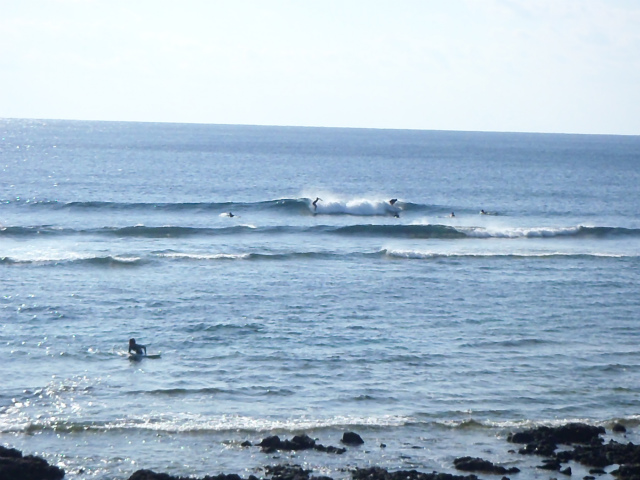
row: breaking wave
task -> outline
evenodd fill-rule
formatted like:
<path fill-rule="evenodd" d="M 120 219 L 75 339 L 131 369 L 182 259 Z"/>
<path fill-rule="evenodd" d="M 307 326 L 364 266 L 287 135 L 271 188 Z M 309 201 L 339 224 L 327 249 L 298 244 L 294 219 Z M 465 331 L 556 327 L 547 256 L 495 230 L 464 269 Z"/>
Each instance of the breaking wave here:
<path fill-rule="evenodd" d="M 259 227 L 252 225 L 237 225 L 220 227 L 158 226 L 137 225 L 124 227 L 106 227 L 91 229 L 62 228 L 48 225 L 9 227 L 0 228 L 0 237 L 64 236 L 87 235 L 124 237 L 177 238 L 195 236 L 210 236 L 256 234 L 272 234 L 276 235 L 310 233 L 336 234 L 344 236 L 364 237 L 461 239 L 468 238 L 482 239 L 487 238 L 523 238 L 588 237 L 601 238 L 621 236 L 640 236 L 640 229 L 616 227 L 589 227 L 585 226 L 513 228 L 492 229 L 477 227 L 465 227 L 436 224 L 416 224 L 406 225 L 384 224 L 356 224 L 345 226 L 315 225 L 311 226 L 290 226 L 286 225 Z"/>

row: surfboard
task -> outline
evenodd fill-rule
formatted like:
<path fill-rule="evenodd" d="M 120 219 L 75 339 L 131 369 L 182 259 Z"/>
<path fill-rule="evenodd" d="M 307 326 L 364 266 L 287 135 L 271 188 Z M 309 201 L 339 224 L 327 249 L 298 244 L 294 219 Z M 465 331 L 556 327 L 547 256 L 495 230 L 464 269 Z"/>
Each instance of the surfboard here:
<path fill-rule="evenodd" d="M 128 356 L 129 360 L 136 361 L 138 361 L 146 358 L 151 359 L 156 359 L 161 358 L 161 354 L 160 353 L 154 354 L 137 354 L 129 353 Z"/>

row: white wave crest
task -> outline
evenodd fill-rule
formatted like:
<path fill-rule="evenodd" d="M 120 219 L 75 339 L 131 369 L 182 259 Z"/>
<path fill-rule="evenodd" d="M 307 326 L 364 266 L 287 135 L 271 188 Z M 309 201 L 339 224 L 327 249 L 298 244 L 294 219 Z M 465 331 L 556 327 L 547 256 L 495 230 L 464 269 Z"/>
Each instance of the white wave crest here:
<path fill-rule="evenodd" d="M 175 259 L 198 260 L 231 260 L 246 259 L 250 257 L 250 254 L 246 253 L 239 254 L 217 253 L 213 254 L 195 253 L 186 253 L 173 252 L 169 253 L 158 253 L 157 256 L 163 258 Z"/>
<path fill-rule="evenodd" d="M 325 200 L 319 199 L 314 207 L 313 203 L 310 203 L 309 207 L 311 211 L 317 214 L 336 215 L 373 216 L 394 215 L 399 213 L 402 209 L 396 205 L 392 205 L 389 200 L 360 198 L 347 200 L 334 198 L 326 198 Z"/>
<path fill-rule="evenodd" d="M 599 252 L 596 253 L 592 252 L 559 252 L 557 251 L 543 252 L 445 252 L 429 251 L 384 249 L 381 253 L 393 258 L 414 259 L 418 260 L 423 259 L 452 258 L 507 258 L 511 257 L 526 258 L 572 257 L 581 256 L 613 258 L 626 258 L 628 255 Z"/>
<path fill-rule="evenodd" d="M 527 227 L 505 228 L 462 227 L 456 227 L 457 230 L 470 237 L 479 238 L 538 238 L 562 236 L 570 236 L 578 234 L 582 226 L 573 226 L 571 227 Z"/>
<path fill-rule="evenodd" d="M 357 416 L 337 416 L 325 418 L 299 418 L 279 419 L 259 418 L 237 415 L 224 415 L 211 417 L 202 415 L 183 413 L 184 414 L 169 415 L 157 417 L 149 416 L 128 419 L 106 424 L 104 429 L 119 429 L 124 428 L 147 429 L 156 431 L 175 432 L 230 431 L 235 431 L 239 430 L 256 432 L 287 431 L 293 432 L 303 430 L 332 427 L 379 426 L 402 426 L 411 421 L 409 417 L 395 416 L 381 416 L 377 417 Z"/>
<path fill-rule="evenodd" d="M 134 416 L 103 422 L 73 421 L 58 414 L 46 417 L 31 418 L 27 415 L 17 416 L 12 410 L 0 415 L 0 432 L 4 433 L 11 432 L 49 430 L 65 431 L 80 430 L 110 431 L 117 430 L 144 430 L 171 433 L 214 432 L 241 431 L 258 433 L 275 431 L 290 432 L 323 428 L 340 428 L 366 426 L 401 427 L 413 421 L 410 417 L 398 416 L 337 416 L 325 418 L 309 418 L 305 417 L 282 419 L 259 418 L 237 415 L 210 416 L 199 414 L 182 413 Z"/>

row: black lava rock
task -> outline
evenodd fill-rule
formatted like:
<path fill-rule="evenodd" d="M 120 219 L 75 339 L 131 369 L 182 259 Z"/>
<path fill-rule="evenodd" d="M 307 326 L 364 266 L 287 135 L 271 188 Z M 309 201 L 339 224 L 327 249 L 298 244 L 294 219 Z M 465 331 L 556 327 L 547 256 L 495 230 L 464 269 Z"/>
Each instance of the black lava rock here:
<path fill-rule="evenodd" d="M 508 469 L 502 466 L 496 465 L 489 461 L 479 458 L 474 458 L 467 456 L 454 459 L 454 465 L 456 469 L 471 472 L 477 472 L 495 474 L 511 474 L 520 472 L 519 468 L 513 467 Z"/>
<path fill-rule="evenodd" d="M 478 480 L 477 475 L 469 475 L 465 476 L 434 472 L 428 473 L 419 472 L 415 470 L 390 472 L 383 468 L 379 467 L 370 467 L 372 468 L 356 469 L 352 472 L 352 480 Z"/>
<path fill-rule="evenodd" d="M 129 480 L 184 480 L 183 477 L 177 477 L 164 473 L 157 473 L 150 470 L 145 469 L 141 469 L 133 473 L 129 478 Z"/>
<path fill-rule="evenodd" d="M 144 469 L 142 469 L 133 473 L 128 480 L 195 480 L 191 477 L 174 476 L 164 473 L 159 473 Z M 244 480 L 238 474 L 220 474 L 215 476 L 205 476 L 200 480 Z M 251 474 L 247 480 L 257 480 L 259 479 Z"/>
<path fill-rule="evenodd" d="M 347 449 L 330 446 L 326 446 L 316 443 L 315 440 L 306 435 L 298 435 L 300 436 L 295 436 L 290 440 L 286 440 L 282 441 L 278 436 L 273 436 L 265 438 L 258 444 L 264 453 L 271 453 L 277 450 L 282 451 L 298 451 L 312 449 L 323 452 L 341 454 L 346 452 Z"/>
<path fill-rule="evenodd" d="M 348 445 L 360 445 L 364 444 L 364 442 L 362 438 L 357 433 L 351 432 L 345 432 L 341 440 L 342 443 Z"/>
<path fill-rule="evenodd" d="M 513 443 L 524 443 L 527 445 L 518 452 L 522 454 L 534 454 L 546 456 L 552 456 L 557 448 L 558 443 L 567 445 L 576 444 L 589 444 L 602 443 L 603 441 L 600 435 L 605 433 L 605 428 L 578 423 L 570 423 L 559 427 L 548 427 L 544 426 L 510 435 L 507 440 Z"/>
<path fill-rule="evenodd" d="M 18 450 L 13 448 L 9 448 L 2 446 L 0 446 L 0 458 L 4 457 L 5 458 L 20 458 L 22 457 L 22 453 Z"/>
<path fill-rule="evenodd" d="M 61 480 L 65 474 L 64 470 L 50 464 L 43 458 L 30 455 L 23 457 L 21 452 L 15 449 L 0 447 L 0 479 L 5 480 Z"/>
<path fill-rule="evenodd" d="M 270 436 L 265 438 L 259 443 L 257 445 L 262 448 L 263 452 L 270 453 L 281 448 L 282 446 L 282 442 L 278 436 Z"/>
<path fill-rule="evenodd" d="M 625 426 L 619 423 L 617 423 L 612 427 L 613 432 L 620 433 L 624 433 L 627 431 Z"/>
<path fill-rule="evenodd" d="M 609 473 L 621 480 L 636 480 L 640 478 L 640 467 L 639 463 L 634 465 L 622 465 L 617 469 Z"/>
<path fill-rule="evenodd" d="M 560 473 L 571 477 L 572 473 L 571 467 L 568 467 L 563 470 L 560 471 Z"/>

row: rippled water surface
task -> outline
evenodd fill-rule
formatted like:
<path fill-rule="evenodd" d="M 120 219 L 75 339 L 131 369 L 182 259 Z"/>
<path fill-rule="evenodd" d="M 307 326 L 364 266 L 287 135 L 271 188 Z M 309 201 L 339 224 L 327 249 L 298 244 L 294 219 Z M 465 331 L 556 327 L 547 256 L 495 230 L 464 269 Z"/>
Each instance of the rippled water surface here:
<path fill-rule="evenodd" d="M 549 478 L 534 467 L 537 460 L 512 454 L 505 435 L 520 428 L 578 420 L 609 427 L 619 421 L 629 428 L 627 439 L 637 441 L 639 386 L 640 138 L 629 137 L 2 120 L 0 124 L 0 361 L 4 375 L 0 395 L 0 443 L 43 455 L 66 469 L 68 478 L 127 478 L 140 467 L 186 476 L 236 472 L 244 476 L 265 464 L 293 461 L 335 478 L 349 476 L 344 467 L 376 465 L 453 473 L 453 457 L 471 454 L 523 470 L 518 479 Z M 342 433 L 356 430 L 366 443 L 339 456 L 320 452 L 268 455 L 240 443 L 276 434 L 285 439 L 305 432 L 322 444 L 339 446 Z M 125 351 L 131 336 L 161 357 L 130 361 Z"/>

